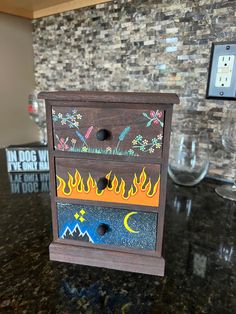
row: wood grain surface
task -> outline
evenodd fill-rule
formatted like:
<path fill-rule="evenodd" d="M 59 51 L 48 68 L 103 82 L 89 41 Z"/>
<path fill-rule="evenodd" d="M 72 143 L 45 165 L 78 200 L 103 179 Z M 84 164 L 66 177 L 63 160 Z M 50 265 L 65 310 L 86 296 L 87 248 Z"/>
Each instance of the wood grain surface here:
<path fill-rule="evenodd" d="M 59 91 L 57 92 L 43 92 L 39 93 L 38 98 L 50 100 L 63 101 L 75 101 L 96 102 L 100 102 L 107 103 L 111 102 L 129 103 L 136 104 L 134 103 L 143 104 L 179 104 L 179 99 L 176 94 L 168 93 L 146 93 L 138 92 L 140 93 L 128 92 L 90 92 L 80 91 L 82 92 L 74 91 Z"/>
<path fill-rule="evenodd" d="M 138 109 L 118 108 L 114 108 L 111 103 L 110 107 L 102 108 L 83 107 L 81 102 L 78 107 L 75 103 L 73 107 L 63 106 L 52 106 L 54 137 L 54 150 L 78 153 L 89 153 L 105 155 L 112 155 L 133 156 L 133 157 L 150 159 L 162 157 L 162 142 L 165 119 L 164 110 L 159 108 L 158 105 L 154 105 L 147 110 L 142 108 Z M 97 139 L 97 135 L 104 130 L 108 133 L 104 141 Z"/>
<path fill-rule="evenodd" d="M 161 276 L 165 276 L 164 275 L 165 260 L 161 257 L 157 257 L 139 254 L 136 254 L 96 249 L 85 247 L 77 247 L 72 245 L 53 242 L 50 246 L 50 260 L 72 263 L 93 266 L 120 270 Z"/>
<path fill-rule="evenodd" d="M 162 250 L 165 206 L 167 172 L 170 138 L 172 112 L 173 104 L 179 104 L 178 95 L 173 94 L 143 93 L 82 92 L 51 92 L 49 93 L 41 93 L 40 97 L 46 99 L 48 137 L 49 149 L 53 229 L 53 242 L 50 247 L 50 259 L 67 262 L 138 272 L 164 276 L 164 260 L 161 256 Z M 128 210 L 150 212 L 158 212 L 158 218 L 156 240 L 156 250 L 154 251 L 118 247 L 100 244 L 96 246 L 90 243 L 83 243 L 67 239 L 58 239 L 57 202 L 85 206 L 108 206 L 112 208 L 119 208 Z M 56 121 L 52 122 L 52 113 L 66 115 L 70 109 L 75 110 L 82 116 L 88 116 L 83 122 L 81 117 L 79 132 L 85 137 L 92 138 L 93 146 L 96 141 L 94 136 L 100 128 L 108 128 L 111 134 L 110 140 L 113 141 L 111 146 L 115 147 L 115 140 L 127 126 L 133 127 L 124 136 L 134 136 L 142 131 L 145 138 L 149 136 L 154 137 L 151 125 L 154 126 L 154 120 L 151 121 L 150 126 L 141 127 L 145 121 L 138 119 L 134 121 L 132 117 L 142 116 L 143 120 L 147 119 L 146 124 L 151 119 L 156 117 L 152 112 L 161 111 L 163 115 L 162 146 L 161 153 L 155 153 L 155 158 L 150 152 L 150 156 L 144 153 L 140 158 L 129 155 L 93 154 L 89 152 L 72 152 L 65 150 L 55 150 L 55 146 L 64 142 L 58 144 L 58 138 L 66 139 L 71 137 L 76 128 L 65 126 L 64 121 L 61 125 Z M 132 189 L 134 174 L 140 178 L 143 169 L 145 170 L 146 180 L 150 180 L 150 185 L 153 186 L 160 174 L 159 198 L 158 202 L 149 206 L 143 205 L 141 200 L 132 204 L 118 203 L 112 198 L 107 202 L 103 200 L 95 199 L 88 193 L 84 199 L 78 198 L 65 198 L 63 194 L 70 193 L 71 186 L 81 190 L 82 183 L 87 193 L 88 177 L 93 179 L 91 187 L 96 184 L 99 179 L 104 176 L 110 180 L 114 174 L 117 178 L 117 190 L 123 181 L 125 182 L 124 199 L 136 191 Z M 60 195 L 56 189 L 58 184 L 65 193 Z M 78 178 L 85 180 L 77 186 Z M 77 169 L 80 175 L 75 175 Z M 93 126 L 93 131 L 88 129 Z M 122 147 L 127 150 L 128 146 Z M 106 176 L 111 171 L 110 176 Z M 59 179 L 55 178 L 57 174 Z M 143 115 L 144 111 L 147 116 Z"/>
<path fill-rule="evenodd" d="M 55 162 L 57 181 L 57 196 L 63 198 L 99 201 L 111 203 L 118 203 L 158 207 L 160 195 L 160 183 L 161 179 L 160 174 L 160 165 L 144 164 L 137 164 L 121 162 L 103 161 L 98 161 L 79 159 L 58 158 Z M 98 193 L 97 183 L 100 179 L 105 177 L 108 178 L 108 185 L 103 192 Z"/>

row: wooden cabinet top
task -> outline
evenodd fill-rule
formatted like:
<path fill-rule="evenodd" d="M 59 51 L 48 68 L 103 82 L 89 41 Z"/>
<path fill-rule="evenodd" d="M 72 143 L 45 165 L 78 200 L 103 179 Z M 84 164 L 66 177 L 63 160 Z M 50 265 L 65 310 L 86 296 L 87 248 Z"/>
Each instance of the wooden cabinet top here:
<path fill-rule="evenodd" d="M 82 91 L 84 92 L 70 91 L 60 91 L 56 92 L 42 92 L 37 96 L 41 99 L 61 101 L 72 101 L 95 102 L 106 102 L 121 103 L 154 104 L 179 104 L 179 98 L 176 94 L 170 93 L 159 93 L 127 92 L 88 92 Z"/>

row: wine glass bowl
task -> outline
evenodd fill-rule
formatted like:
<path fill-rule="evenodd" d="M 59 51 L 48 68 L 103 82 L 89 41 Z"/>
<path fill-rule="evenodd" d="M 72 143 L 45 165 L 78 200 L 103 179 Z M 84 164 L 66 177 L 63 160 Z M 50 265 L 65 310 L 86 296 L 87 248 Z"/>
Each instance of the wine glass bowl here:
<path fill-rule="evenodd" d="M 36 95 L 32 94 L 34 95 L 30 95 L 29 100 L 28 108 L 28 112 L 30 116 L 31 119 L 36 123 L 39 128 L 39 139 L 41 144 L 45 145 L 47 144 L 47 140 L 46 121 L 46 114 L 45 101 L 42 99 L 38 99 Z"/>
<path fill-rule="evenodd" d="M 204 178 L 207 173 L 209 164 L 209 160 L 208 135 L 206 131 L 198 132 L 197 133 L 192 130 L 184 131 L 174 131 L 171 136 L 170 155 L 169 159 L 168 172 L 170 176 L 174 182 L 180 185 L 189 186 L 193 186 L 197 184 Z"/>
<path fill-rule="evenodd" d="M 224 126 L 222 134 L 222 143 L 224 147 L 227 151 L 232 153 L 235 154 L 236 152 L 236 109 L 234 110 L 229 109 L 227 113 L 227 115 Z"/>
<path fill-rule="evenodd" d="M 223 146 L 225 150 L 232 154 L 234 157 L 234 161 L 231 165 L 231 167 L 234 173 L 234 184 L 232 185 L 225 185 L 217 187 L 215 190 L 217 194 L 224 198 L 236 201 L 236 165 L 235 161 L 236 153 L 236 108 L 230 107 L 226 109 L 226 116 L 224 120 L 223 119 L 222 141 Z"/>

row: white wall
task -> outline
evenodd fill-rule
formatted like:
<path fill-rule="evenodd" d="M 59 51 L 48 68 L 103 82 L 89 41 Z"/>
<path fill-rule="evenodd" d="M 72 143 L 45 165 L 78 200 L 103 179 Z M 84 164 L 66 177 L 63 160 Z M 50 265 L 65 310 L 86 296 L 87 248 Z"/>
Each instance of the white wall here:
<path fill-rule="evenodd" d="M 4 147 L 11 144 L 18 144 L 30 142 L 37 140 L 38 136 L 37 126 L 30 120 L 27 110 L 27 105 L 28 95 L 34 88 L 34 66 L 33 59 L 32 36 L 32 25 L 30 20 L 0 13 L 0 147 Z"/>

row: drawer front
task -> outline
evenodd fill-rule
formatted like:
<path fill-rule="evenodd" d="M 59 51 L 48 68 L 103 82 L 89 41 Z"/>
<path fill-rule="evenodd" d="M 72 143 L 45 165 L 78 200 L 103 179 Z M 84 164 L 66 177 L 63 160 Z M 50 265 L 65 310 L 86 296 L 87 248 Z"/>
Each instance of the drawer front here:
<path fill-rule="evenodd" d="M 64 239 L 69 239 L 89 242 L 95 244 L 110 245 L 122 247 L 126 247 L 149 250 L 155 250 L 156 245 L 157 221 L 157 213 L 138 212 L 112 208 L 77 205 L 57 203 L 58 231 L 59 238 Z"/>
<path fill-rule="evenodd" d="M 79 159 L 57 158 L 55 162 L 57 181 L 57 196 L 62 198 L 97 201 L 104 202 L 117 203 L 159 207 L 160 189 L 160 165 L 149 164 L 103 161 Z"/>
<path fill-rule="evenodd" d="M 105 108 L 84 108 L 81 103 L 78 107 L 68 107 L 52 106 L 52 113 L 54 140 L 54 149 L 62 151 L 111 155 L 118 155 L 151 158 L 161 158 L 162 152 L 162 145 L 164 122 L 164 110 L 159 109 L 154 104 L 152 110 L 133 109 L 125 109 L 125 103 L 124 108 L 111 108 L 115 105 L 111 105 Z"/>

